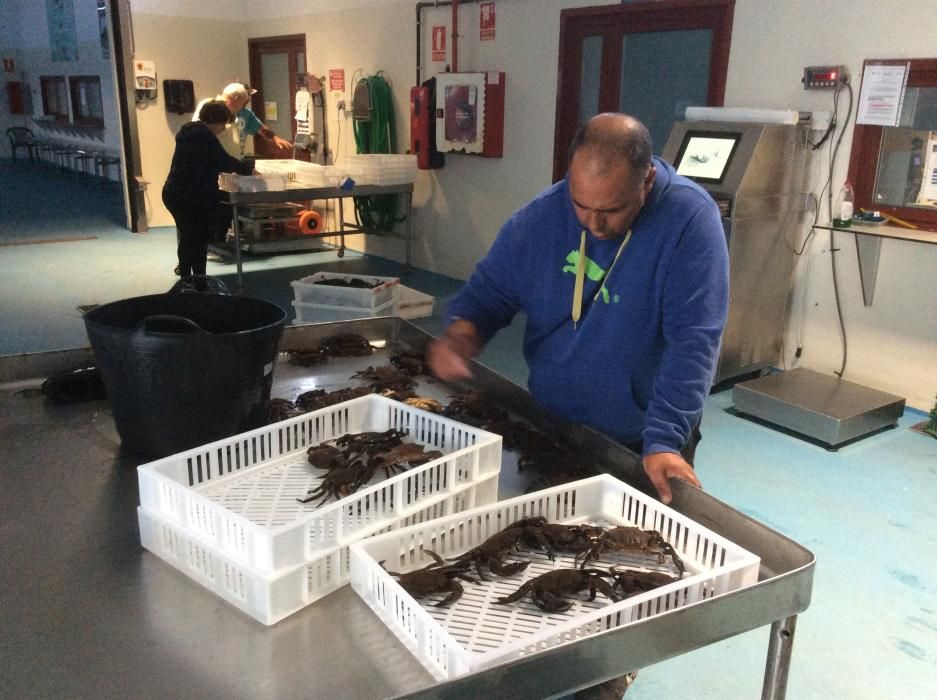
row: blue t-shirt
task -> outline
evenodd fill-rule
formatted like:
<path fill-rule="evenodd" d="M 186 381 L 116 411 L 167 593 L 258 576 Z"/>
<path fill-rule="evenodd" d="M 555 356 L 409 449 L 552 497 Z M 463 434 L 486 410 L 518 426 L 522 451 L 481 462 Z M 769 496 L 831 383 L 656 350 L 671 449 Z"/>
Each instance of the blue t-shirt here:
<path fill-rule="evenodd" d="M 251 109 L 245 107 L 236 114 L 236 119 L 244 121 L 243 131 L 248 135 L 252 136 L 258 133 L 263 125 L 261 121 L 256 116 Z"/>

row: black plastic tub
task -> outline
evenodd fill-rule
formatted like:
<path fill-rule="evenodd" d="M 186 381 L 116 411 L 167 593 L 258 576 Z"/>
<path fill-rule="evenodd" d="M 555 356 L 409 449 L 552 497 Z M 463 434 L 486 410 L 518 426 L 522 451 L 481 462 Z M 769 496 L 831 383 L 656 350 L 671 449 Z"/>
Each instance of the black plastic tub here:
<path fill-rule="evenodd" d="M 124 448 L 139 455 L 154 458 L 169 455 L 264 425 L 265 405 L 270 395 L 274 365 L 287 312 L 272 303 L 255 298 L 195 292 L 171 293 L 125 299 L 97 307 L 84 315 L 84 323 L 111 405 L 113 418 Z"/>

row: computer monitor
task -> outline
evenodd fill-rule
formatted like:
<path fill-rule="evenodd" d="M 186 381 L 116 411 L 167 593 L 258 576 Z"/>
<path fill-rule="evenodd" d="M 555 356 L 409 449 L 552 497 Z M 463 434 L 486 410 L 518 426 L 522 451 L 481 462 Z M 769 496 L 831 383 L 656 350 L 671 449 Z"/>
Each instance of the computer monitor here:
<path fill-rule="evenodd" d="M 716 131 L 687 131 L 676 157 L 675 166 L 677 173 L 701 183 L 720 184 L 724 178 L 741 137 L 741 133 Z"/>

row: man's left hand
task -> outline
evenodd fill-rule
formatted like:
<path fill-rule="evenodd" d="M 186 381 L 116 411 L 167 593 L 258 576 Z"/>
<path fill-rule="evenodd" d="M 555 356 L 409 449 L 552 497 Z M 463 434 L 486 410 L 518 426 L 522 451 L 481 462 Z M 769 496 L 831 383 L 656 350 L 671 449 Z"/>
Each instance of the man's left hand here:
<path fill-rule="evenodd" d="M 667 452 L 646 454 L 642 460 L 646 474 L 657 490 L 661 500 L 665 504 L 669 504 L 673 498 L 669 482 L 670 478 L 678 478 L 689 482 L 698 488 L 702 488 L 701 484 L 691 466 L 680 454 Z"/>

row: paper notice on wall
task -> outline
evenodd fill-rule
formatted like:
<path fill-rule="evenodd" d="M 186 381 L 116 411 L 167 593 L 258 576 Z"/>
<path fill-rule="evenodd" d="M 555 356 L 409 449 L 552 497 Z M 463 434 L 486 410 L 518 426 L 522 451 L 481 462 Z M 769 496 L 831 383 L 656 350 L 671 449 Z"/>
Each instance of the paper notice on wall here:
<path fill-rule="evenodd" d="M 937 132 L 932 131 L 929 136 L 927 147 L 925 163 L 921 189 L 919 198 L 917 203 L 925 205 L 933 205 L 937 204 Z"/>
<path fill-rule="evenodd" d="M 857 114 L 857 123 L 884 126 L 897 126 L 907 79 L 908 63 L 898 65 L 867 65 L 864 70 Z"/>
<path fill-rule="evenodd" d="M 264 101 L 264 112 L 265 120 L 269 122 L 278 120 L 278 109 L 277 102 L 273 101 Z"/>
<path fill-rule="evenodd" d="M 309 121 L 309 111 L 311 96 L 309 92 L 305 90 L 300 90 L 296 93 L 294 102 L 295 108 L 295 119 L 299 121 Z"/>

